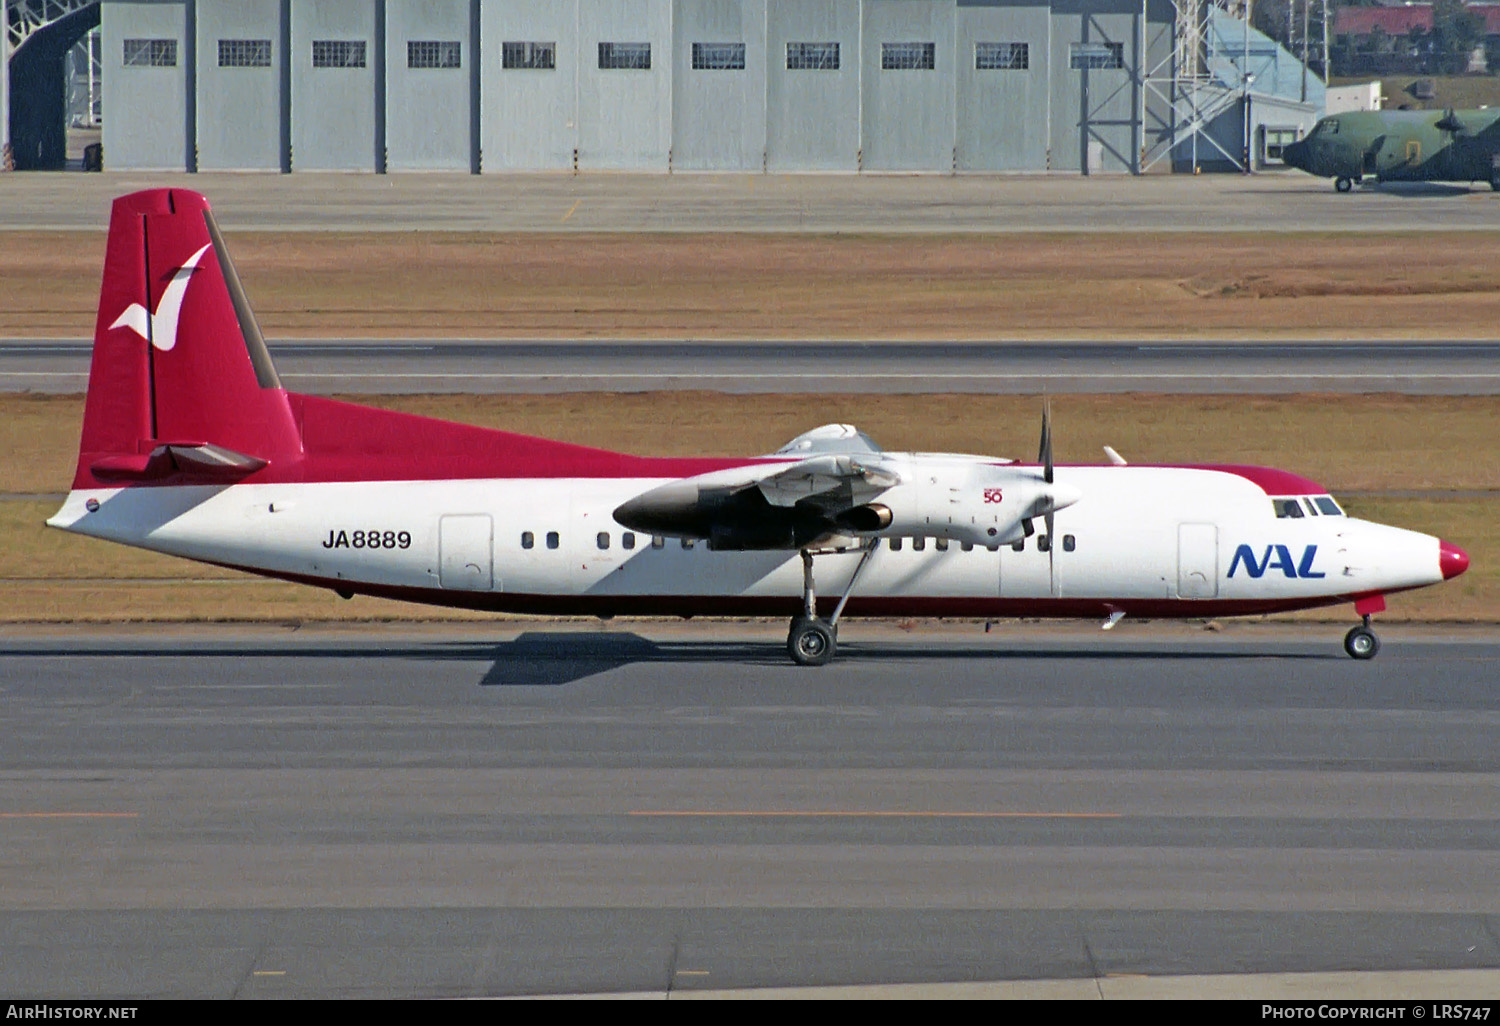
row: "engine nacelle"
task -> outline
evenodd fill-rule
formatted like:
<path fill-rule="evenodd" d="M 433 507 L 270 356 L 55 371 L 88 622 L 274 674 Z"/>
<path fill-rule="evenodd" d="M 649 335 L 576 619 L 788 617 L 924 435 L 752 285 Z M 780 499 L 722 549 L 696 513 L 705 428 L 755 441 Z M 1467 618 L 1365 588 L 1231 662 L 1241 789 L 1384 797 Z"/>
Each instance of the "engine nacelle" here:
<path fill-rule="evenodd" d="M 895 537 L 937 537 L 989 547 L 1010 543 L 1027 536 L 1027 521 L 1076 502 L 1080 495 L 1074 487 L 1059 483 L 1046 484 L 1037 468 L 918 456 L 909 481 L 882 494 L 881 501 L 848 513 L 840 521 L 855 531 Z M 876 529 L 864 525 L 875 522 L 874 515 L 861 512 L 879 506 L 888 522 Z M 858 522 L 850 515 L 860 513 Z"/>

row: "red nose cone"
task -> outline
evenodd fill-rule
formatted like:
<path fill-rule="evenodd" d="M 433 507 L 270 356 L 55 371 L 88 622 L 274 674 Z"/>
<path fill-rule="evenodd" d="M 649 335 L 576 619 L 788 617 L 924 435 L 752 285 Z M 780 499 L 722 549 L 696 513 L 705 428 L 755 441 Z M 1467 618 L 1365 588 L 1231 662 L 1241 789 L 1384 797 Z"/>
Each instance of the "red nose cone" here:
<path fill-rule="evenodd" d="M 1445 580 L 1454 578 L 1465 572 L 1469 566 L 1469 558 L 1466 552 L 1446 541 L 1440 541 L 1440 548 L 1439 563 L 1442 575 Z"/>

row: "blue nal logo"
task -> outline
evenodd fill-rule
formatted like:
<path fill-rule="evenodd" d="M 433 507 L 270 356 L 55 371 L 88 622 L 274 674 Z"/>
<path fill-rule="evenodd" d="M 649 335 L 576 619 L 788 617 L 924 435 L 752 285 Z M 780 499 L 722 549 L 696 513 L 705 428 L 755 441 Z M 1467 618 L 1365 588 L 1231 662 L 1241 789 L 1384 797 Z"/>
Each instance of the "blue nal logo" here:
<path fill-rule="evenodd" d="M 1317 550 L 1317 545 L 1306 546 L 1300 562 L 1295 562 L 1288 547 L 1284 545 L 1267 545 L 1259 561 L 1250 546 L 1242 544 L 1237 547 L 1227 575 L 1231 579 L 1242 564 L 1251 578 L 1260 579 L 1269 569 L 1280 569 L 1288 579 L 1313 579 L 1326 577 L 1325 573 L 1312 570 Z"/>

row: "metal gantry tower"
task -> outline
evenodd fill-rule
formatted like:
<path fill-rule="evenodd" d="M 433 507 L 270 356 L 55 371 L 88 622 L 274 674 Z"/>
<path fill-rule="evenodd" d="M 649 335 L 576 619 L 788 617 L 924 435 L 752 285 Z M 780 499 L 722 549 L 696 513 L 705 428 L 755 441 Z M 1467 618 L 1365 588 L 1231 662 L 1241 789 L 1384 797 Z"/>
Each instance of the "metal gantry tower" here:
<path fill-rule="evenodd" d="M 1329 48 L 1329 14 L 1325 0 L 1286 0 L 1286 30 L 1283 44 L 1303 65 L 1301 100 L 1306 101 L 1308 80 L 1315 66 L 1325 84 L 1328 78 Z"/>
<path fill-rule="evenodd" d="M 1147 144 L 1142 170 L 1148 170 L 1164 159 L 1172 162 L 1180 147 L 1187 146 L 1190 165 L 1196 173 L 1201 145 L 1214 150 L 1239 170 L 1246 170 L 1246 154 L 1227 151 L 1206 128 L 1217 118 L 1243 100 L 1251 82 L 1242 75 L 1240 82 L 1227 82 L 1212 70 L 1223 65 L 1219 59 L 1226 44 L 1210 23 L 1218 12 L 1245 21 L 1245 46 L 1248 51 L 1248 25 L 1251 14 L 1250 0 L 1174 0 L 1173 45 L 1167 55 L 1148 71 L 1143 85 L 1159 110 L 1167 111 L 1165 124 L 1158 120 L 1154 141 Z"/>
<path fill-rule="evenodd" d="M 5 9 L 6 32 L 10 54 L 14 52 L 37 31 L 67 15 L 98 2 L 98 0 L 0 0 Z"/>

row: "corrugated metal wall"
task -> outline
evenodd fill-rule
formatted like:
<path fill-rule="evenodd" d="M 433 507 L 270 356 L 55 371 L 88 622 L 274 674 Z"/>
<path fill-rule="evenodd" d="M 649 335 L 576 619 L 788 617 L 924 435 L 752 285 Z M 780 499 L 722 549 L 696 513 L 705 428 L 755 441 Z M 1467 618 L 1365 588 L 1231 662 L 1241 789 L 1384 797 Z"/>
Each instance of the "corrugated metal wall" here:
<path fill-rule="evenodd" d="M 668 0 L 579 0 L 579 27 L 577 58 L 578 96 L 579 167 L 586 170 L 603 169 L 668 170 L 671 142 L 672 3 Z M 599 44 L 649 44 L 650 68 L 600 68 Z"/>
<path fill-rule="evenodd" d="M 182 170 L 190 165 L 187 101 L 188 41 L 186 4 L 177 3 L 109 3 L 101 9 L 101 71 L 106 92 L 101 138 L 108 167 L 144 170 Z M 172 66 L 137 65 L 125 67 L 125 40 L 173 40 L 175 52 Z"/>
<path fill-rule="evenodd" d="M 1140 136 L 1136 112 L 1141 92 L 1134 72 L 1143 38 L 1141 21 L 1142 5 L 1128 0 L 1052 0 L 1051 95 L 1051 169 L 1091 172 L 1132 172 L 1139 164 Z M 1088 57 L 1116 47 L 1123 61 L 1120 67 L 1088 67 Z"/>
<path fill-rule="evenodd" d="M 954 88 L 955 6 L 953 0 L 913 3 L 908 0 L 865 0 L 863 25 L 861 130 L 864 170 L 953 170 L 955 93 Z M 933 68 L 891 69 L 883 67 L 886 46 L 932 46 Z"/>
<path fill-rule="evenodd" d="M 105 0 L 106 159 L 110 168 L 192 168 L 193 132 L 203 168 L 517 170 L 948 171 L 1138 170 L 1144 127 L 1157 134 L 1169 121 L 1162 101 L 1142 88 L 1140 68 L 1157 67 L 1171 50 L 1173 8 L 1166 0 L 1137 0 L 186 0 Z M 180 41 L 177 68 L 122 68 L 121 40 L 157 33 Z M 270 67 L 220 66 L 221 39 L 272 40 Z M 313 67 L 314 42 L 364 43 L 364 66 Z M 458 66 L 411 67 L 411 42 L 458 44 Z M 650 67 L 601 67 L 601 44 L 648 44 Z M 730 67 L 694 67 L 694 44 L 730 44 L 712 60 Z M 506 59 L 507 43 L 528 46 L 531 57 Z M 196 14 L 196 68 L 185 67 L 191 47 Z M 1116 53 L 1118 66 L 1081 59 Z M 910 47 L 888 59 L 887 45 Z M 1012 48 L 1024 46 L 1024 68 Z"/>
<path fill-rule="evenodd" d="M 389 170 L 469 170 L 471 137 L 470 66 L 474 56 L 470 30 L 471 0 L 386 0 L 386 157 Z M 447 51 L 455 43 L 458 48 L 458 64 L 452 67 Z"/>
<path fill-rule="evenodd" d="M 377 85 L 384 58 L 377 31 L 377 6 L 383 6 L 382 0 L 294 0 L 291 6 L 291 165 L 294 170 L 378 170 L 378 156 L 382 146 L 377 131 Z M 364 66 L 314 66 L 314 44 L 333 44 L 347 56 L 346 44 L 364 44 Z"/>
<path fill-rule="evenodd" d="M 230 4 L 199 4 L 197 10 L 197 148 L 199 169 L 279 170 L 283 167 L 282 98 L 283 65 L 287 58 L 281 24 L 282 0 L 243 0 Z M 110 153 L 111 165 L 117 159 Z"/>
<path fill-rule="evenodd" d="M 767 26 L 767 169 L 772 170 L 858 170 L 860 141 L 860 0 L 775 0 L 769 6 Z M 788 67 L 788 44 L 832 44 L 837 46 L 837 67 Z M 798 64 L 817 63 L 803 59 Z"/>
<path fill-rule="evenodd" d="M 1046 167 L 1049 133 L 1049 87 L 1052 68 L 1049 59 L 1050 5 L 1044 3 L 960 6 L 957 11 L 956 84 L 956 167 L 961 170 L 1034 170 Z M 1010 53 L 1012 66 L 1002 67 L 994 51 L 1001 47 L 1025 47 L 1024 51 Z"/>
<path fill-rule="evenodd" d="M 0 32 L 0 153 L 10 146 L 9 124 L 10 118 L 9 85 L 9 64 L 10 52 L 7 32 Z"/>
<path fill-rule="evenodd" d="M 673 21 L 673 99 L 672 167 L 677 170 L 762 170 L 766 160 L 766 0 L 676 0 Z M 695 68 L 695 46 L 700 55 Z"/>
<path fill-rule="evenodd" d="M 572 169 L 577 139 L 577 94 L 579 55 L 578 0 L 555 0 L 549 4 L 531 0 L 486 0 L 481 7 L 482 168 L 487 171 Z M 504 68 L 503 49 L 505 42 L 550 43 L 554 48 L 553 68 Z"/>

